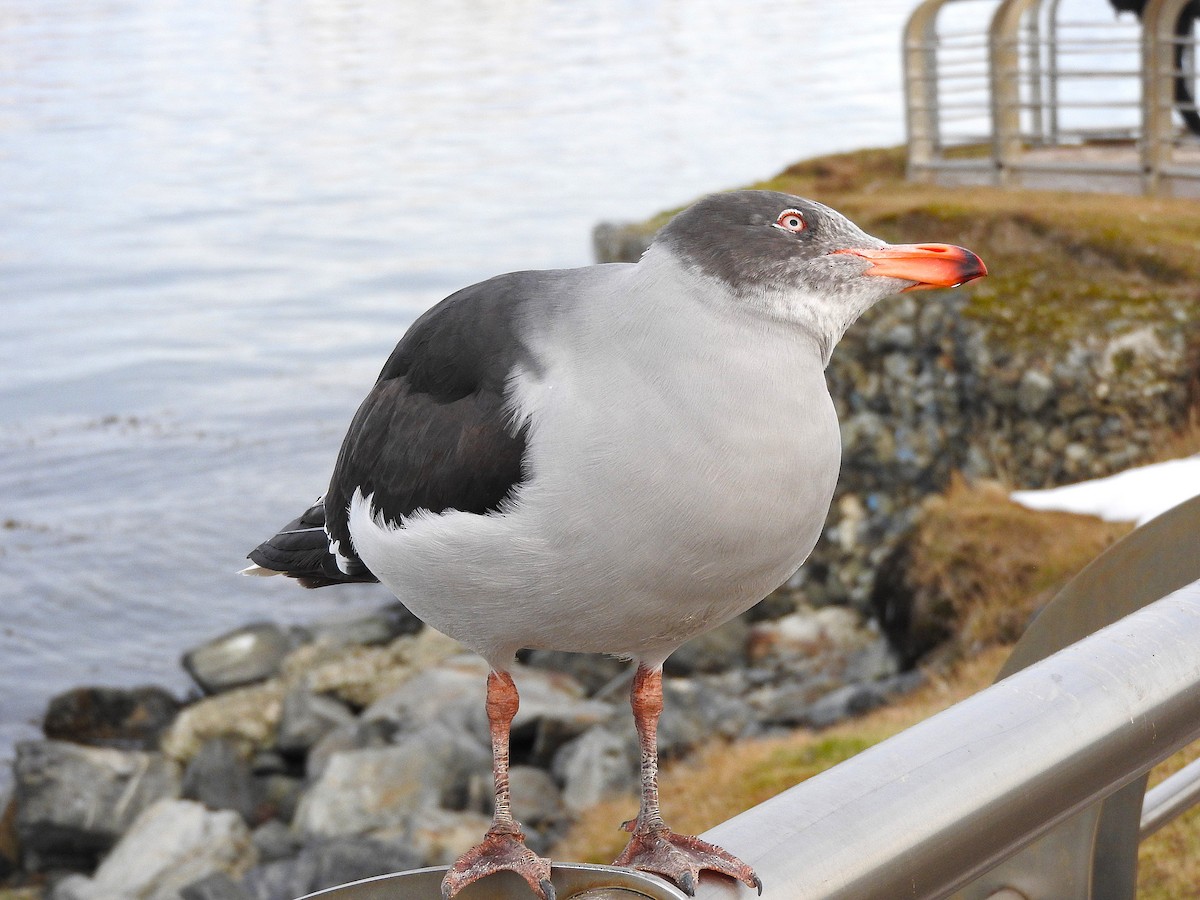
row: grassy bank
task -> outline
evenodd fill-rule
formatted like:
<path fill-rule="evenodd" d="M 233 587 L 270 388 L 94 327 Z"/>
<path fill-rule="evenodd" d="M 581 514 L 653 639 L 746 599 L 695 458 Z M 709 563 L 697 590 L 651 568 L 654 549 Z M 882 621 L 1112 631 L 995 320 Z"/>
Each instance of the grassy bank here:
<path fill-rule="evenodd" d="M 1200 360 L 1200 215 L 1200 203 L 1156 198 L 986 189 L 946 189 L 906 183 L 902 148 L 841 154 L 800 163 L 755 186 L 806 196 L 838 208 L 870 232 L 890 241 L 939 240 L 982 249 L 992 274 L 969 293 L 962 314 L 987 323 L 1000 351 L 1030 349 L 1052 356 L 1082 333 L 1103 333 L 1112 321 L 1190 328 L 1193 360 Z M 674 828 L 695 832 L 704 830 L 987 686 L 1035 612 L 1086 564 L 1129 529 L 1085 517 L 1030 512 L 1009 503 L 1005 484 L 966 484 L 960 479 L 924 505 L 910 573 L 925 594 L 946 605 L 957 630 L 922 690 L 886 708 L 820 733 L 801 729 L 785 737 L 716 746 L 663 772 L 663 810 Z M 1138 897 L 1154 900 L 1194 896 L 1200 880 L 1200 811 L 1192 811 L 1141 844 Z M 608 862 L 627 838 L 615 825 L 636 812 L 635 797 L 616 797 L 586 813 L 554 854 L 560 858 Z M 1160 459 L 1200 452 L 1200 430 L 1193 419 L 1159 436 Z M 1200 754 L 1194 747 L 1167 761 L 1152 774 L 1152 784 Z M 666 212 L 643 227 L 653 231 L 671 214 Z"/>

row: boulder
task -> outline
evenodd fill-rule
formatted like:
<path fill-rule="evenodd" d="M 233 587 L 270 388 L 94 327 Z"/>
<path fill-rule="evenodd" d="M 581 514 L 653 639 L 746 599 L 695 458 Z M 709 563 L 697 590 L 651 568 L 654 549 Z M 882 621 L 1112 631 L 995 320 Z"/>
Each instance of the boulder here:
<path fill-rule="evenodd" d="M 256 808 L 258 804 L 255 780 L 247 761 L 231 741 L 221 738 L 214 738 L 205 742 L 185 770 L 181 787 L 181 797 L 197 801 L 212 809 L 227 809 L 235 811 L 248 823 L 256 825 Z"/>
<path fill-rule="evenodd" d="M 298 854 L 303 845 L 303 839 L 279 820 L 269 820 L 252 832 L 252 839 L 257 850 L 260 863 L 267 863 L 292 857 Z"/>
<path fill-rule="evenodd" d="M 877 683 L 857 683 L 845 685 L 823 696 L 810 706 L 804 716 L 807 724 L 815 728 L 822 728 L 830 726 L 844 719 L 870 711 L 886 702 L 886 691 Z"/>
<path fill-rule="evenodd" d="M 37 741 L 18 744 L 14 766 L 16 815 L 15 826 L 22 852 L 23 868 L 30 872 L 58 869 L 92 870 L 101 854 L 110 849 L 136 818 L 155 801 L 179 795 L 180 783 L 179 769 L 161 754 L 83 746 L 59 741 Z"/>
<path fill-rule="evenodd" d="M 520 823 L 534 829 L 542 829 L 556 825 L 567 817 L 560 789 L 547 771 L 536 767 L 519 765 L 510 767 L 509 775 L 513 815 Z M 490 773 L 487 779 L 487 794 L 494 798 L 494 784 Z"/>
<path fill-rule="evenodd" d="M 238 747 L 248 753 L 273 747 L 277 733 L 286 687 L 281 681 L 271 681 L 264 684 L 237 689 L 204 699 L 185 708 L 164 735 L 161 744 L 163 752 L 175 760 L 186 763 L 197 753 L 206 741 L 216 738 L 224 738 L 234 741 Z"/>
<path fill-rule="evenodd" d="M 474 720 L 483 714 L 487 666 L 473 657 L 456 657 L 439 666 L 419 673 L 403 684 L 365 709 L 360 718 L 363 723 L 386 722 L 397 732 L 413 732 L 436 723 L 456 732 L 475 732 Z"/>
<path fill-rule="evenodd" d="M 454 811 L 439 809 L 429 809 L 411 818 L 404 830 L 406 840 L 417 850 L 423 865 L 450 865 L 468 850 L 481 841 L 491 822 L 490 817 L 474 810 Z"/>
<path fill-rule="evenodd" d="M 347 751 L 387 746 L 392 743 L 397 730 L 394 723 L 383 719 L 367 720 L 363 719 L 339 726 L 326 734 L 311 748 L 305 759 L 305 774 L 309 781 L 316 781 L 322 774 L 330 758 L 336 753 Z"/>
<path fill-rule="evenodd" d="M 577 813 L 599 802 L 608 795 L 632 791 L 637 785 L 636 745 L 632 737 L 621 737 L 601 726 L 595 726 L 562 747 L 554 758 L 552 772 L 563 785 L 562 800 L 567 810 Z"/>
<path fill-rule="evenodd" d="M 614 707 L 608 703 L 585 698 L 581 687 L 572 677 L 559 673 L 518 666 L 512 672 L 520 697 L 520 705 L 512 726 L 512 738 L 514 747 L 513 762 L 548 767 L 559 748 L 591 727 L 609 722 L 614 716 Z M 486 711 L 480 708 L 474 716 L 475 733 L 482 739 L 488 736 Z M 523 747 L 529 747 L 525 753 L 520 752 Z"/>
<path fill-rule="evenodd" d="M 254 900 L 289 900 L 319 890 L 366 878 L 412 869 L 422 865 L 420 856 L 412 847 L 393 839 L 386 840 L 369 837 L 343 837 L 310 843 L 294 858 L 274 861 L 257 867 L 248 873 L 241 886 L 246 895 Z"/>
<path fill-rule="evenodd" d="M 208 694 L 214 694 L 262 681 L 277 674 L 285 657 L 291 648 L 291 642 L 287 634 L 276 624 L 263 622 L 249 625 L 224 634 L 184 654 L 182 664 L 199 686 Z"/>
<path fill-rule="evenodd" d="M 254 777 L 253 793 L 256 803 L 253 817 L 249 822 L 252 826 L 273 819 L 288 823 L 293 819 L 307 782 L 303 778 L 275 773 Z"/>
<path fill-rule="evenodd" d="M 630 667 L 630 663 L 607 655 L 591 653 L 572 653 L 563 651 L 543 650 L 533 650 L 523 657 L 526 664 L 533 668 L 550 670 L 563 673 L 575 679 L 583 688 L 586 696 L 591 697 L 615 679 L 621 677 Z"/>
<path fill-rule="evenodd" d="M 357 709 L 367 707 L 418 673 L 437 666 L 444 660 L 463 653 L 462 646 L 433 629 L 424 629 L 414 634 L 401 636 L 384 646 L 339 646 L 321 641 L 299 648 L 285 660 L 282 674 L 289 684 L 302 679 L 314 693 L 332 696 Z"/>
<path fill-rule="evenodd" d="M 226 872 L 215 872 L 181 889 L 179 896 L 183 900 L 253 900 L 252 896 L 239 882 L 234 880 Z"/>
<path fill-rule="evenodd" d="M 484 702 L 489 666 L 479 658 L 471 656 L 454 658 L 433 669 L 422 672 L 366 709 L 361 716 L 362 722 L 383 721 L 392 723 L 399 735 L 436 723 L 457 732 L 469 732 L 482 744 L 491 746 Z M 609 720 L 613 708 L 606 703 L 586 699 L 579 683 L 564 673 L 517 665 L 511 670 L 520 698 L 518 710 L 512 726 L 513 762 L 549 763 L 559 746 L 592 726 Z"/>
<path fill-rule="evenodd" d="M 747 645 L 751 628 L 744 616 L 738 616 L 723 624 L 686 642 L 667 658 L 663 668 L 664 674 L 670 676 L 686 676 L 701 673 L 714 673 L 745 665 L 747 658 Z"/>
<path fill-rule="evenodd" d="M 183 889 L 214 873 L 223 872 L 233 879 L 240 878 L 256 861 L 256 853 L 247 828 L 239 816 L 231 811 L 208 811 L 200 804 L 184 800 L 160 800 L 143 811 L 91 878 L 75 876 L 58 883 L 51 900 L 178 900 Z"/>
<path fill-rule="evenodd" d="M 332 755 L 320 777 L 301 799 L 292 827 L 308 837 L 329 837 L 359 834 L 381 828 L 403 825 L 414 813 L 438 806 L 461 808 L 465 803 L 472 774 L 490 765 L 490 753 L 479 744 L 459 732 L 435 724 L 409 735 L 395 746 L 338 752 Z"/>
<path fill-rule="evenodd" d="M 368 615 L 349 618 L 334 619 L 310 625 L 305 629 L 313 640 L 339 645 L 373 645 L 386 644 L 403 635 L 414 634 L 422 630 L 424 623 L 399 602 L 395 601 Z"/>
<path fill-rule="evenodd" d="M 354 723 L 356 718 L 347 706 L 334 698 L 313 692 L 303 684 L 297 684 L 288 691 L 283 701 L 276 744 L 279 750 L 286 754 L 303 755 L 326 734 L 338 727 Z"/>
<path fill-rule="evenodd" d="M 663 682 L 664 708 L 659 724 L 658 741 L 660 755 L 666 758 L 682 756 L 694 748 L 715 739 L 731 739 L 742 736 L 752 725 L 752 709 L 741 697 L 729 695 L 720 689 L 716 683 L 702 678 L 688 679 L 665 678 Z"/>
<path fill-rule="evenodd" d="M 51 698 L 43 722 L 43 731 L 47 738 L 90 745 L 132 749 L 156 750 L 160 736 L 178 714 L 179 702 L 163 688 L 150 686 L 131 689 L 93 686 L 76 688 Z"/>

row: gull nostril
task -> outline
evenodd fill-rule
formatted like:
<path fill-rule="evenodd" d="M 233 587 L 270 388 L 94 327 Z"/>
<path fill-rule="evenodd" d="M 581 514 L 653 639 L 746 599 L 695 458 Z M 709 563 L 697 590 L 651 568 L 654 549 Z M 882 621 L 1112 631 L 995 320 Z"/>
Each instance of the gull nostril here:
<path fill-rule="evenodd" d="M 943 253 L 947 252 L 948 247 L 933 245 L 920 245 L 918 249 L 936 253 Z"/>

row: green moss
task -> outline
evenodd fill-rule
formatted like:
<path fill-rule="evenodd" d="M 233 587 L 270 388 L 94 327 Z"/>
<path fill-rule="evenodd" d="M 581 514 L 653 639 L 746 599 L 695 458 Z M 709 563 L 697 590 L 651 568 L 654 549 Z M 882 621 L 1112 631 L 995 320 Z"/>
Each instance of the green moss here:
<path fill-rule="evenodd" d="M 860 737 L 830 736 L 807 745 L 779 747 L 761 766 L 745 772 L 743 788 L 748 792 L 762 792 L 777 793 L 852 757 L 871 745 L 872 741 Z"/>

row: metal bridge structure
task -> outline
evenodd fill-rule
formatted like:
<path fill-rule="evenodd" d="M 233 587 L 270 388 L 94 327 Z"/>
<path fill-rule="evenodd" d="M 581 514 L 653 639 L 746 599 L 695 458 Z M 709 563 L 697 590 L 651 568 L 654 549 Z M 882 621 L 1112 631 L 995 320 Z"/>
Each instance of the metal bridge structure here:
<path fill-rule="evenodd" d="M 1197 108 L 1197 40 L 1200 0 L 1084 0 L 924 0 L 910 16 L 903 39 L 909 178 L 929 183 L 1117 192 L 1200 197 L 1200 112 Z M 1140 14 L 1116 16 L 1114 6 Z"/>
<path fill-rule="evenodd" d="M 1013 650 L 993 686 L 706 832 L 702 837 L 725 847 L 754 867 L 764 882 L 764 900 L 933 900 L 1134 900 L 1139 842 L 1200 801 L 1200 760 L 1146 791 L 1151 768 L 1200 738 L 1200 497 L 1193 498 L 1134 531 L 1092 562 L 1045 607 Z M 560 900 L 685 900 L 680 890 L 651 875 L 605 866 L 554 864 L 552 877 Z M 444 866 L 373 878 L 309 895 L 316 900 L 437 899 Z M 525 900 L 529 888 L 512 873 L 499 873 L 464 889 L 460 900 Z M 705 873 L 696 889 L 699 900 L 751 900 L 755 892 L 722 876 Z"/>

